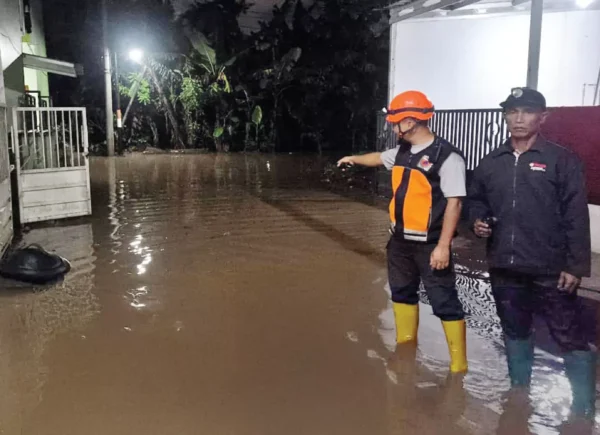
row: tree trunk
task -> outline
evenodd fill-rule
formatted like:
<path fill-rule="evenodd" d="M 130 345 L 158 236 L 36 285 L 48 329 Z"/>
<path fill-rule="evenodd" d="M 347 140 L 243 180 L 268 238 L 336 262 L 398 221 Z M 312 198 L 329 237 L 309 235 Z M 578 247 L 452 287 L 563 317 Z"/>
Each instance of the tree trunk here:
<path fill-rule="evenodd" d="M 318 133 L 317 137 L 317 139 L 318 154 L 321 158 L 323 150 L 322 149 L 322 137 L 321 133 Z"/>
<path fill-rule="evenodd" d="M 223 152 L 222 134 L 220 137 L 214 137 L 216 149 L 219 153 Z M 213 134 L 214 136 L 214 131 L 221 127 L 220 116 L 220 110 L 217 106 L 216 113 L 216 118 L 215 125 L 213 129 Z"/>
<path fill-rule="evenodd" d="M 151 130 L 153 139 L 152 138 L 153 143 L 153 147 L 158 148 L 159 146 L 159 136 L 158 129 L 154 121 L 150 118 L 148 118 L 148 122 Z"/>
<path fill-rule="evenodd" d="M 166 95 L 157 77 L 155 72 L 152 68 L 148 68 L 153 82 L 156 89 L 165 108 L 166 113 L 172 127 L 174 136 L 175 147 L 179 149 L 185 149 L 186 147 L 183 141 L 173 106 Z"/>
<path fill-rule="evenodd" d="M 248 146 L 250 141 L 251 129 L 252 125 L 250 122 L 246 122 L 245 129 L 244 151 L 245 152 L 249 151 L 248 150 Z"/>
<path fill-rule="evenodd" d="M 274 101 L 273 109 L 273 113 L 271 119 L 271 148 L 274 153 L 277 149 L 278 141 L 278 124 L 277 124 L 279 105 L 279 98 L 281 91 L 276 94 Z"/>
<path fill-rule="evenodd" d="M 190 113 L 186 113 L 184 117 L 184 128 L 186 133 L 186 137 L 187 143 L 188 148 L 195 148 L 197 141 L 198 136 L 197 135 L 198 132 L 194 130 L 195 124 L 194 119 Z"/>

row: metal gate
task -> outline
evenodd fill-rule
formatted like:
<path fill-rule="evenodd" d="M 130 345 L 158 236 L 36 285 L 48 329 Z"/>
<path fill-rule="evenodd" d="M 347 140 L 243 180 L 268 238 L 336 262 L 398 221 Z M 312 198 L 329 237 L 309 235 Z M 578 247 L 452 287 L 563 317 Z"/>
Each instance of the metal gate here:
<path fill-rule="evenodd" d="M 501 109 L 475 109 L 471 110 L 438 110 L 430 122 L 432 130 L 461 150 L 465 156 L 468 170 L 474 170 L 485 156 L 506 141 L 509 136 L 508 130 Z M 378 113 L 377 123 L 377 151 L 382 151 L 395 147 L 398 139 L 385 119 L 385 113 Z"/>
<path fill-rule="evenodd" d="M 508 139 L 509 135 L 502 109 L 474 109 L 472 110 L 440 110 L 436 112 L 430 124 L 434 132 L 449 141 L 463 152 L 466 160 L 468 170 L 474 170 L 485 156 L 501 145 Z"/>
<path fill-rule="evenodd" d="M 91 200 L 89 174 L 87 121 L 85 108 L 48 108 L 38 107 L 30 108 L 21 107 L 13 109 L 12 140 L 15 156 L 18 184 L 20 220 L 22 224 L 49 220 L 91 215 Z"/>
<path fill-rule="evenodd" d="M 0 105 L 0 258 L 9 245 L 13 234 L 12 213 L 10 173 L 9 162 L 8 144 L 7 125 L 7 110 L 6 106 Z"/>

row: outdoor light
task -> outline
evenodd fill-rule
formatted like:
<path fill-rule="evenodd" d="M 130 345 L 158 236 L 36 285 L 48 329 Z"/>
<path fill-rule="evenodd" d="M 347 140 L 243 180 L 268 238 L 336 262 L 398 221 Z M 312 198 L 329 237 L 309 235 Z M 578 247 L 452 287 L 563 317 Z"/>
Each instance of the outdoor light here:
<path fill-rule="evenodd" d="M 591 5 L 592 4 L 594 0 L 576 0 L 576 3 L 578 7 L 584 9 Z"/>
<path fill-rule="evenodd" d="M 143 51 L 138 49 L 133 49 L 129 51 L 129 56 L 130 60 L 136 63 L 141 63 L 143 59 L 144 55 Z"/>

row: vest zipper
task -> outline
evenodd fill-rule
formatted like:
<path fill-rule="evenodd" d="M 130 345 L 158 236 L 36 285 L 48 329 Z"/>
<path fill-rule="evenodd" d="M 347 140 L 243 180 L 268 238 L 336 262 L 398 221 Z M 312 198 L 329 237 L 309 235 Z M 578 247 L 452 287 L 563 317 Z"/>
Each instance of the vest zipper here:
<path fill-rule="evenodd" d="M 516 192 L 517 172 L 517 168 L 519 160 L 520 154 L 515 154 L 515 163 L 513 169 L 513 191 L 512 210 L 513 220 L 512 224 L 511 245 L 511 258 L 510 262 L 513 266 L 515 258 L 514 251 L 514 247 L 516 219 L 515 215 L 516 201 Z"/>

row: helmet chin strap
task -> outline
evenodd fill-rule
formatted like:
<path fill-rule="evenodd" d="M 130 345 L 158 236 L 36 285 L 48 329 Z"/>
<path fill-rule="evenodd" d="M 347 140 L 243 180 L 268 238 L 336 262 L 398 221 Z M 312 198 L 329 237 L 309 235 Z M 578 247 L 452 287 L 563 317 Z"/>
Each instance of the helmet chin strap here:
<path fill-rule="evenodd" d="M 405 136 L 413 132 L 417 126 L 416 122 L 412 127 L 405 131 L 402 131 L 400 123 L 398 123 L 398 131 L 399 131 L 398 135 L 399 139 L 404 140 Z"/>

